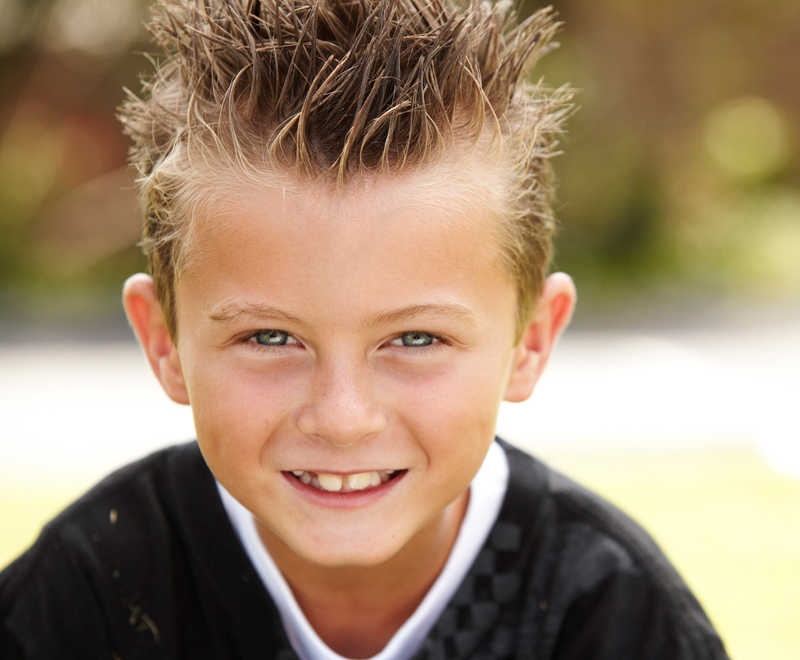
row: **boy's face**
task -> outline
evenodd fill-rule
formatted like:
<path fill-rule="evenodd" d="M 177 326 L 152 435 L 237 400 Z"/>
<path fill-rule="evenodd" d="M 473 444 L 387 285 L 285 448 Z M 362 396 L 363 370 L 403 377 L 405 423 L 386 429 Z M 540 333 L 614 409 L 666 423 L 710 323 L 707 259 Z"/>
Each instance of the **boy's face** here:
<path fill-rule="evenodd" d="M 266 184 L 228 193 L 197 222 L 190 263 L 176 286 L 178 348 L 171 357 L 191 402 L 199 444 L 214 475 L 235 497 L 303 559 L 322 566 L 374 565 L 389 559 L 418 534 L 444 520 L 446 508 L 463 496 L 492 442 L 498 409 L 525 354 L 515 343 L 516 286 L 499 265 L 495 223 L 480 176 L 462 184 L 445 179 L 441 169 L 398 179 L 377 178 L 360 190 L 337 196 L 303 184 Z M 325 491 L 351 476 L 356 489 L 375 482 L 391 471 L 391 480 L 349 493 Z"/>

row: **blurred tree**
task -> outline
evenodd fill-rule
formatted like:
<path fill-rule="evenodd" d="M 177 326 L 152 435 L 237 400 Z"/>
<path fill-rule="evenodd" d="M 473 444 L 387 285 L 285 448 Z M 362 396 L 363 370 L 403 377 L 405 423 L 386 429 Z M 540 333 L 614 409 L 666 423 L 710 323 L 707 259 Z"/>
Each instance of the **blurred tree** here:
<path fill-rule="evenodd" d="M 0 293 L 7 303 L 10 298 L 28 300 L 36 293 L 74 291 L 102 288 L 108 277 L 117 289 L 123 272 L 143 264 L 134 246 L 139 232 L 133 178 L 126 168 L 127 145 L 114 116 L 122 95 L 122 85 L 137 87 L 138 73 L 146 62 L 131 51 L 148 48 L 143 22 L 150 2 L 142 0 L 0 0 L 3 23 L 0 38 L 0 186 Z M 119 262 L 119 269 L 107 265 Z"/>
<path fill-rule="evenodd" d="M 582 292 L 602 297 L 634 286 L 694 288 L 713 293 L 731 292 L 794 298 L 800 293 L 800 258 L 787 256 L 800 254 L 800 207 L 797 203 L 800 172 L 796 138 L 800 128 L 800 19 L 800 3 L 790 0 L 755 2 L 740 0 L 654 0 L 557 0 L 553 3 L 565 22 L 561 49 L 544 59 L 538 72 L 553 86 L 568 82 L 580 89 L 580 111 L 572 118 L 564 155 L 557 163 L 562 182 L 561 233 L 557 266 L 575 274 Z M 523 15 L 539 6 L 527 0 L 522 5 Z"/>
<path fill-rule="evenodd" d="M 569 83 L 579 89 L 580 111 L 573 117 L 557 167 L 562 181 L 557 266 L 574 273 L 585 301 L 643 287 L 647 291 L 692 287 L 716 293 L 730 291 L 796 298 L 800 291 L 800 165 L 797 146 L 800 124 L 800 4 L 795 0 L 652 0 L 554 0 L 566 26 L 561 36 L 562 48 L 547 56 L 533 74 L 554 86 Z M 138 73 L 151 67 L 138 52 L 152 50 L 143 27 L 150 0 L 0 0 L 0 233 L 0 295 L 118 285 L 125 273 L 144 264 L 135 246 L 139 223 L 132 173 L 125 169 L 126 146 L 114 116 L 125 86 L 138 89 Z M 525 16 L 540 6 L 531 0 L 521 0 L 520 13 Z"/>

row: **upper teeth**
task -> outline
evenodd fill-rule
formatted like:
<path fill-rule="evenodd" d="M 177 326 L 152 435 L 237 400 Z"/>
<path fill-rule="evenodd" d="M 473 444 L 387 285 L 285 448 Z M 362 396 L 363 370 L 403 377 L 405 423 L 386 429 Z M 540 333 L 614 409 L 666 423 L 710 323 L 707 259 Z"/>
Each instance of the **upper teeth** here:
<path fill-rule="evenodd" d="M 343 477 L 338 475 L 322 473 L 318 475 L 319 484 L 324 490 L 336 492 L 341 490 L 343 483 Z"/>
<path fill-rule="evenodd" d="M 316 473 L 298 470 L 293 470 L 292 474 L 298 478 L 302 483 L 330 492 L 347 492 L 361 490 L 378 486 L 388 481 L 396 471 L 392 470 L 386 471 L 376 471 L 356 473 L 347 475 L 341 475 L 326 473 Z"/>

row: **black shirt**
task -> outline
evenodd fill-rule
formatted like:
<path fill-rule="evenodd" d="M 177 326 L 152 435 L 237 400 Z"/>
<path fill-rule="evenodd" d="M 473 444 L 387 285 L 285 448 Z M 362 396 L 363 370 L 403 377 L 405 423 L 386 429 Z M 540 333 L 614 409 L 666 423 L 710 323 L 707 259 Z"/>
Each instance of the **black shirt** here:
<path fill-rule="evenodd" d="M 0 574 L 0 659 L 80 660 L 183 659 L 295 659 L 275 607 L 230 524 L 214 482 L 195 442 L 160 451 L 111 475 L 47 525 L 33 547 Z M 693 595 L 648 535 L 616 508 L 521 451 L 501 442 L 510 462 L 509 486 L 500 514 L 473 566 L 416 655 L 415 660 L 507 659 L 546 660 L 678 660 L 727 658 L 721 642 Z"/>

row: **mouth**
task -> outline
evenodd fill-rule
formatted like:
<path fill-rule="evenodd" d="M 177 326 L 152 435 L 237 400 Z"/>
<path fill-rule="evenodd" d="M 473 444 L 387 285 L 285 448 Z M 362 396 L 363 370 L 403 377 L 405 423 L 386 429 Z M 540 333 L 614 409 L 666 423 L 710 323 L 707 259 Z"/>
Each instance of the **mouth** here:
<path fill-rule="evenodd" d="M 345 474 L 338 474 L 299 470 L 286 473 L 307 486 L 323 492 L 340 493 L 346 493 L 360 491 L 368 491 L 381 486 L 401 475 L 406 470 L 390 470 L 374 471 Z"/>

